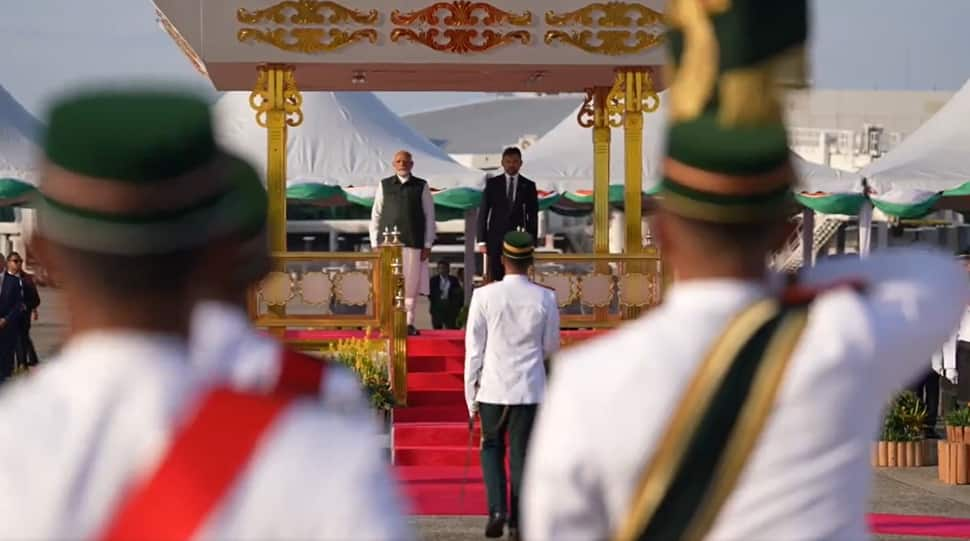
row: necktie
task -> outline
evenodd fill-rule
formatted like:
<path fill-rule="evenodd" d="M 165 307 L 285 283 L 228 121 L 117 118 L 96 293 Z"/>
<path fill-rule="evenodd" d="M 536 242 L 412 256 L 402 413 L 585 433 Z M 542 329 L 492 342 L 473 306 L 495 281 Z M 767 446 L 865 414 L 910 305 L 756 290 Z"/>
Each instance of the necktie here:
<path fill-rule="evenodd" d="M 510 203 L 514 201 L 515 191 L 515 184 L 514 180 L 512 176 L 507 176 L 507 197 Z"/>

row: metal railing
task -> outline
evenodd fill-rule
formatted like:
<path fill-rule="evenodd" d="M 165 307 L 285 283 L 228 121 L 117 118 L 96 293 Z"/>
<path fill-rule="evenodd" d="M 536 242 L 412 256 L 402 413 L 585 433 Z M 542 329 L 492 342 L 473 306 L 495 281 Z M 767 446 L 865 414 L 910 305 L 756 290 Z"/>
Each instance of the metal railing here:
<path fill-rule="evenodd" d="M 251 289 L 248 299 L 250 318 L 257 327 L 265 328 L 285 341 L 289 346 L 308 351 L 324 351 L 334 339 L 314 335 L 313 331 L 338 329 L 347 330 L 371 329 L 378 332 L 363 338 L 387 340 L 389 367 L 389 379 L 396 399 L 401 406 L 407 403 L 407 331 L 404 307 L 404 290 L 402 248 L 396 231 L 384 233 L 384 242 L 376 252 L 278 252 L 271 255 L 274 269 L 258 284 Z M 302 336 L 287 338 L 287 331 L 311 331 Z"/>
<path fill-rule="evenodd" d="M 561 327 L 566 328 L 608 328 L 637 317 L 644 311 L 660 303 L 663 292 L 670 280 L 669 273 L 665 272 L 659 252 L 650 246 L 639 254 L 536 254 L 532 276 L 535 281 L 554 290 L 560 309 Z"/>

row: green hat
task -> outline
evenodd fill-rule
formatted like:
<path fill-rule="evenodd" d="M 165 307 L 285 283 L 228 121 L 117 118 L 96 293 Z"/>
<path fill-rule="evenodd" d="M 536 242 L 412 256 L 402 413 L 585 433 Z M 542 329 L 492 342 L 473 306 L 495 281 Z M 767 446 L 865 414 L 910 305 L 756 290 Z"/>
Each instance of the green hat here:
<path fill-rule="evenodd" d="M 228 160 L 215 144 L 208 106 L 196 98 L 172 92 L 108 90 L 83 93 L 57 102 L 50 111 L 44 150 L 45 157 L 38 209 L 38 228 L 46 237 L 65 245 L 96 253 L 127 255 L 164 254 L 197 247 L 233 227 L 232 218 L 239 205 L 241 192 L 233 189 L 227 172 Z"/>
<path fill-rule="evenodd" d="M 268 215 L 268 197 L 267 192 L 257 171 L 247 161 L 229 154 L 229 175 L 233 183 L 234 189 L 239 190 L 240 203 L 237 216 L 234 221 L 238 223 L 238 230 L 244 238 L 251 238 L 265 233 Z"/>
<path fill-rule="evenodd" d="M 533 238 L 529 233 L 522 231 L 511 231 L 505 235 L 503 245 L 503 255 L 509 259 L 528 259 L 533 257 L 534 249 L 534 242 Z"/>
<path fill-rule="evenodd" d="M 755 223 L 788 214 L 792 188 L 796 178 L 790 161 L 787 137 L 777 90 L 779 76 L 802 72 L 804 57 L 803 46 L 807 36 L 807 0 L 670 0 L 666 13 L 670 28 L 668 40 L 673 58 L 668 107 L 671 115 L 668 131 L 667 151 L 660 191 L 663 207 L 692 219 L 726 223 Z"/>

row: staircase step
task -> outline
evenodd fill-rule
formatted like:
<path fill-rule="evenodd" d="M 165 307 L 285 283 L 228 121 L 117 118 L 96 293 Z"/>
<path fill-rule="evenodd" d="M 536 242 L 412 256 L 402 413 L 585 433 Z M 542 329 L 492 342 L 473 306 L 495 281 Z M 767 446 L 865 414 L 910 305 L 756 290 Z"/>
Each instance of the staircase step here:
<path fill-rule="evenodd" d="M 468 411 L 463 401 L 462 403 L 443 406 L 412 406 L 395 409 L 394 415 L 395 423 L 422 422 L 452 422 L 467 423 L 468 417 Z"/>
<path fill-rule="evenodd" d="M 409 360 L 418 357 L 426 357 L 449 356 L 464 357 L 464 340 L 453 340 L 430 338 L 423 338 L 419 336 L 409 338 L 407 344 Z"/>
<path fill-rule="evenodd" d="M 435 389 L 419 390 L 415 389 L 408 392 L 408 405 L 416 407 L 425 406 L 440 406 L 465 405 L 464 392 L 462 389 Z"/>
<path fill-rule="evenodd" d="M 467 463 L 471 467 L 480 467 L 480 459 L 478 446 L 473 444 L 471 448 L 466 445 L 426 447 L 408 447 L 400 446 L 395 448 L 395 464 L 403 466 L 463 466 Z"/>
<path fill-rule="evenodd" d="M 407 447 L 435 447 L 440 446 L 449 447 L 464 446 L 468 444 L 469 438 L 467 423 L 396 423 L 394 427 L 394 435 L 393 440 L 396 448 Z M 477 424 L 473 429 L 472 440 L 473 445 L 477 444 L 480 439 L 480 428 Z"/>
<path fill-rule="evenodd" d="M 441 355 L 433 356 L 413 357 L 409 355 L 407 360 L 409 372 L 431 372 L 456 374 L 462 374 L 464 369 L 464 356 L 447 356 Z"/>
<path fill-rule="evenodd" d="M 459 372 L 410 372 L 407 376 L 407 382 L 409 393 L 429 389 L 448 389 L 463 390 L 463 375 Z"/>

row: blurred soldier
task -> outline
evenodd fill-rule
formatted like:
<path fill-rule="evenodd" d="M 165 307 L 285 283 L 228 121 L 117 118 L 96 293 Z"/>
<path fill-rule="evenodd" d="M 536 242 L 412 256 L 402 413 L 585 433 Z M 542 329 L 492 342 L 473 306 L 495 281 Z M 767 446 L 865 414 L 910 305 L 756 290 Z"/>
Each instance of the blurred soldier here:
<path fill-rule="evenodd" d="M 507 519 L 512 539 L 518 539 L 519 505 L 525 456 L 538 404 L 542 401 L 546 377 L 544 360 L 558 349 L 560 342 L 559 314 L 554 292 L 529 280 L 527 273 L 533 262 L 534 241 L 530 233 L 511 232 L 505 235 L 502 256 L 505 274 L 503 280 L 477 289 L 472 296 L 466 328 L 465 395 L 471 418 L 478 412 L 481 419 L 481 461 L 488 499 L 489 515 L 485 535 L 491 538 L 502 536 Z M 506 433 L 508 438 L 511 491 L 506 482 Z"/>
<path fill-rule="evenodd" d="M 7 539 L 391 539 L 411 537 L 394 496 L 392 484 L 369 429 L 289 393 L 248 394 L 209 385 L 190 364 L 186 343 L 195 281 L 201 278 L 197 264 L 209 256 L 210 242 L 235 230 L 248 202 L 227 172 L 227 162 L 215 146 L 207 104 L 175 93 L 117 91 L 88 92 L 57 103 L 49 116 L 34 248 L 62 286 L 70 325 L 68 340 L 58 357 L 0 395 L 0 538 Z"/>
<path fill-rule="evenodd" d="M 888 400 L 925 369 L 927 359 L 954 329 L 970 295 L 964 271 L 947 255 L 913 250 L 881 252 L 863 260 L 834 260 L 807 270 L 787 291 L 766 269 L 767 256 L 785 241 L 795 178 L 771 71 L 784 55 L 801 56 L 807 28 L 805 0 L 734 3 L 679 0 L 668 3 L 669 39 L 676 69 L 669 92 L 671 116 L 658 212 L 653 230 L 677 279 L 659 308 L 602 338 L 579 345 L 555 361 L 555 374 L 538 419 L 526 472 L 523 528 L 528 540 L 644 539 L 821 539 L 868 540 L 865 516 L 872 479 L 870 447 Z"/>

